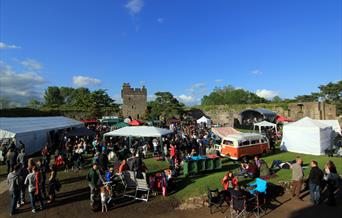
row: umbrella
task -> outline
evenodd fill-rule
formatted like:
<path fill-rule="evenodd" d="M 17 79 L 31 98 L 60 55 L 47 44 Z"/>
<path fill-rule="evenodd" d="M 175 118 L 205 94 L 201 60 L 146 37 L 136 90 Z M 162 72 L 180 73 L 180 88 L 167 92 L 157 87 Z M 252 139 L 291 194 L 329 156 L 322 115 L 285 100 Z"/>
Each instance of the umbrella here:
<path fill-rule="evenodd" d="M 292 122 L 295 120 L 290 119 L 280 115 L 277 115 L 276 120 L 276 121 L 280 123 L 288 122 Z"/>
<path fill-rule="evenodd" d="M 141 121 L 138 120 L 134 120 L 128 123 L 128 124 L 132 126 L 139 126 L 143 124 Z"/>

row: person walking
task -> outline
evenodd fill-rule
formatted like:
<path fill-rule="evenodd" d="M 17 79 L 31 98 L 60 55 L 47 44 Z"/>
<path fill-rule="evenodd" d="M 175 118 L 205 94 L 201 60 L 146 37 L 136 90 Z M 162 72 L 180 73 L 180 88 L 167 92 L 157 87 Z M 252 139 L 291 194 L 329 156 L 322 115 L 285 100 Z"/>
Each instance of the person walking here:
<path fill-rule="evenodd" d="M 54 202 L 56 195 L 56 180 L 57 172 L 56 167 L 53 163 L 50 167 L 50 175 L 48 181 L 48 191 L 49 199 L 47 203 L 51 203 Z"/>
<path fill-rule="evenodd" d="M 309 186 L 310 192 L 310 199 L 313 204 L 319 204 L 320 202 L 321 184 L 322 184 L 324 175 L 322 170 L 318 167 L 318 165 L 317 161 L 313 160 L 311 163 L 311 168 L 310 173 L 308 179 Z"/>
<path fill-rule="evenodd" d="M 292 164 L 291 168 L 292 170 L 292 197 L 298 200 L 303 200 L 300 198 L 300 194 L 304 176 L 304 173 L 302 167 L 303 160 L 299 157 L 296 158 L 296 163 Z"/>
<path fill-rule="evenodd" d="M 14 147 L 10 147 L 10 148 L 7 153 L 6 156 L 7 171 L 8 175 L 11 171 L 14 171 L 14 167 L 16 164 L 17 156 L 15 150 L 15 148 Z"/>
<path fill-rule="evenodd" d="M 90 189 L 90 203 L 92 207 L 94 204 L 94 200 L 95 192 L 98 191 L 98 190 L 100 186 L 100 175 L 98 169 L 98 167 L 96 163 L 94 163 L 92 167 L 89 171 L 87 177 L 88 182 Z"/>
<path fill-rule="evenodd" d="M 327 185 L 327 189 L 328 193 L 327 202 L 326 204 L 329 206 L 336 206 L 336 202 L 335 193 L 334 193 L 338 186 L 340 181 L 340 178 L 337 172 L 335 164 L 331 161 L 330 160 L 326 163 L 325 168 L 325 173 L 324 180 L 326 181 Z"/>
<path fill-rule="evenodd" d="M 43 197 L 45 189 L 45 184 L 43 184 L 43 178 L 40 169 L 38 171 L 38 169 L 37 165 L 34 169 L 33 167 L 35 174 L 35 195 L 36 199 L 40 202 L 40 208 L 42 211 L 45 207 L 44 200 L 43 202 Z"/>
<path fill-rule="evenodd" d="M 20 195 L 20 189 L 19 178 L 18 173 L 20 169 L 20 165 L 16 165 L 14 168 L 14 170 L 8 174 L 7 178 L 7 182 L 9 186 L 9 193 L 11 197 L 10 214 L 10 216 L 14 215 L 16 212 L 17 203 L 18 203 Z"/>
<path fill-rule="evenodd" d="M 19 164 L 20 166 L 20 168 L 18 172 L 19 183 L 20 191 L 20 196 L 18 202 L 18 206 L 26 204 L 25 203 L 25 197 L 26 191 L 25 180 L 29 172 L 27 169 L 23 164 Z"/>
<path fill-rule="evenodd" d="M 23 149 L 21 149 L 20 152 L 17 157 L 17 163 L 21 164 L 22 167 L 25 167 L 26 163 L 26 157 L 25 150 Z"/>
<path fill-rule="evenodd" d="M 33 170 L 26 176 L 25 180 L 25 184 L 28 188 L 28 191 L 30 199 L 32 211 L 32 213 L 36 213 L 35 201 L 36 183 L 35 172 L 36 174 L 36 166 L 32 166 L 31 170 Z"/>

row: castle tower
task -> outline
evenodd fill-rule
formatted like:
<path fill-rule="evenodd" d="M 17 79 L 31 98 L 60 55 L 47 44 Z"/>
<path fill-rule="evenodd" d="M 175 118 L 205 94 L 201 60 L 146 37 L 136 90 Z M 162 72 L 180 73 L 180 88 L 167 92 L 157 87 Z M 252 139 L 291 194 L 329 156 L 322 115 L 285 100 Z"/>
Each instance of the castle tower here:
<path fill-rule="evenodd" d="M 127 117 L 131 116 L 133 120 L 134 119 L 141 119 L 145 118 L 145 114 L 147 109 L 147 90 L 144 85 L 141 89 L 139 88 L 131 88 L 130 84 L 128 83 L 124 83 L 123 86 L 121 93 L 121 96 L 123 100 L 122 111 L 123 117 Z"/>

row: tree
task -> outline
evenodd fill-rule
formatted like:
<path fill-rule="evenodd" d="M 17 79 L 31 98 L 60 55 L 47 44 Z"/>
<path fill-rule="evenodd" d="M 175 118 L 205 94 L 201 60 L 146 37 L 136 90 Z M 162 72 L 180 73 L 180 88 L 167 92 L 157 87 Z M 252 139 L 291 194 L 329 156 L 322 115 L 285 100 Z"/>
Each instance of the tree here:
<path fill-rule="evenodd" d="M 35 99 L 32 99 L 28 102 L 27 107 L 34 109 L 38 109 L 41 108 L 43 104 L 41 104 L 43 103 Z"/>
<path fill-rule="evenodd" d="M 337 115 L 338 115 L 342 114 L 342 80 L 341 80 L 334 83 L 331 82 L 326 85 L 323 85 L 319 86 L 321 96 L 328 102 L 336 105 Z"/>
<path fill-rule="evenodd" d="M 75 90 L 74 88 L 68 87 L 60 87 L 60 93 L 63 98 L 63 103 L 66 104 L 71 104 L 73 99 L 73 94 Z"/>
<path fill-rule="evenodd" d="M 218 88 L 216 87 L 208 96 L 204 96 L 202 99 L 202 105 L 214 105 L 233 104 L 248 104 L 263 103 L 267 102 L 267 100 L 256 95 L 256 94 L 243 89 L 237 89 L 230 85 L 229 85 L 222 88 Z"/>
<path fill-rule="evenodd" d="M 341 80 L 334 83 L 333 82 L 327 83 L 329 84 L 319 86 L 320 92 L 315 92 L 308 95 L 303 95 L 295 97 L 295 100 L 301 102 L 312 102 L 312 101 L 316 102 L 320 100 L 321 99 L 326 101 L 329 103 L 335 104 L 336 106 L 337 115 L 338 115 L 342 114 L 342 80 Z"/>
<path fill-rule="evenodd" d="M 0 96 L 0 109 L 7 109 L 12 107 L 11 101 L 7 98 L 2 96 Z"/>
<path fill-rule="evenodd" d="M 115 101 L 111 98 L 109 96 L 106 92 L 106 90 L 100 89 L 91 93 L 91 100 L 93 103 L 90 108 L 92 116 L 95 117 L 99 117 L 105 114 L 117 112 L 119 110 L 118 105 L 114 103 Z"/>
<path fill-rule="evenodd" d="M 155 100 L 148 103 L 148 118 L 151 119 L 158 119 L 163 118 L 164 120 L 165 121 L 170 118 L 177 116 L 181 116 L 183 112 L 184 104 L 180 103 L 170 92 L 158 92 L 154 94 L 156 96 Z"/>
<path fill-rule="evenodd" d="M 62 104 L 64 103 L 63 100 L 63 98 L 60 91 L 59 87 L 53 86 L 51 86 L 46 89 L 48 90 L 45 90 L 44 101 L 45 99 L 45 105 L 49 107 L 58 107 Z"/>
<path fill-rule="evenodd" d="M 279 103 L 283 101 L 279 96 L 275 96 L 274 98 L 273 96 L 272 102 L 277 103 Z"/>

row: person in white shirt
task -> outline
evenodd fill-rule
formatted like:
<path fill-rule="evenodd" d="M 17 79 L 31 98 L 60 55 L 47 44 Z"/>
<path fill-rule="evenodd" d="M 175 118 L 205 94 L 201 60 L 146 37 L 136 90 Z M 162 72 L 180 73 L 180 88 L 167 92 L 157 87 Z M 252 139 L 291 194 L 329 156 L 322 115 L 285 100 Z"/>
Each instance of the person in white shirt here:
<path fill-rule="evenodd" d="M 107 200 L 108 194 L 107 190 L 103 185 L 100 189 L 101 191 L 100 196 L 101 194 L 101 201 L 102 209 L 102 213 L 105 212 L 107 212 Z"/>

